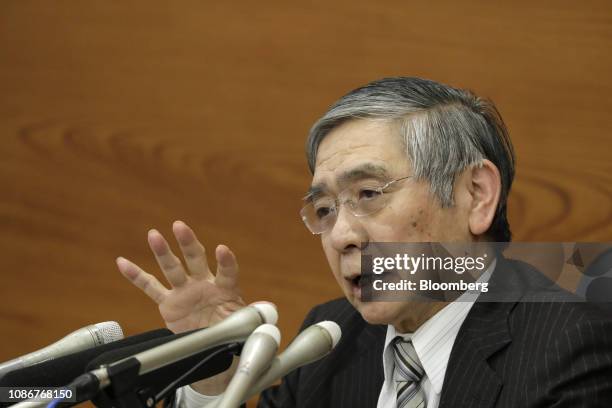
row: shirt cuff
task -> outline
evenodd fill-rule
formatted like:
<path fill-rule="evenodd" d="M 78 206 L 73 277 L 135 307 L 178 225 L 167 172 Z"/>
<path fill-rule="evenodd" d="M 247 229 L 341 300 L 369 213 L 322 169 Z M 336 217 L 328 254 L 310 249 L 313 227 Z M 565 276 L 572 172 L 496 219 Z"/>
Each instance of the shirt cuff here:
<path fill-rule="evenodd" d="M 209 396 L 201 394 L 193 389 L 191 386 L 188 385 L 180 388 L 176 391 L 177 405 L 180 408 L 201 408 L 205 407 L 217 399 L 217 396 Z"/>

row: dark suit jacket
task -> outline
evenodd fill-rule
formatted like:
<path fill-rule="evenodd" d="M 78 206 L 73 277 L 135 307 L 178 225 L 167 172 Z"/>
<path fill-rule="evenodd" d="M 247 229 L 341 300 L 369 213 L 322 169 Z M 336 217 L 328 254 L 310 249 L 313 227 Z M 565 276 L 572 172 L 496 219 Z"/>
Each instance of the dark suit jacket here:
<path fill-rule="evenodd" d="M 577 298 L 559 289 L 527 264 L 501 259 L 490 281 L 490 293 L 507 294 L 506 302 L 480 301 L 474 304 L 460 330 L 451 353 L 441 395 L 439 408 L 476 407 L 612 407 L 612 318 L 595 306 L 576 302 Z M 342 338 L 335 350 L 325 358 L 295 371 L 284 378 L 280 386 L 264 391 L 260 399 L 259 407 L 376 407 L 383 380 L 382 355 L 387 326 L 369 325 L 344 298 L 315 307 L 307 316 L 303 328 L 325 319 L 335 321 L 342 327 Z"/>

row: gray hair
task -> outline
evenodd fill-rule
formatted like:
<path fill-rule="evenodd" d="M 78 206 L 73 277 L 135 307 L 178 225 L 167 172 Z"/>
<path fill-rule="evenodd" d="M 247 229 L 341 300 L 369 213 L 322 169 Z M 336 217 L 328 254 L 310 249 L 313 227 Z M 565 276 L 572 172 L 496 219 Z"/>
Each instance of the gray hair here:
<path fill-rule="evenodd" d="M 501 191 L 499 204 L 491 226 L 487 232 L 488 236 L 496 241 L 507 242 L 511 241 L 511 233 L 507 218 L 507 199 L 514 176 L 514 151 L 507 130 L 499 113 L 491 101 L 478 97 L 469 91 L 458 89 L 432 81 L 414 77 L 398 77 L 378 80 L 350 92 L 337 101 L 311 128 L 307 142 L 306 151 L 310 171 L 314 173 L 318 147 L 325 136 L 332 130 L 347 121 L 354 119 L 382 119 L 399 124 L 400 134 L 408 156 L 412 163 L 415 178 L 429 182 L 431 191 L 439 200 L 443 207 L 453 207 L 453 187 L 456 175 L 469 166 L 481 164 L 485 158 L 496 164 L 501 176 Z"/>

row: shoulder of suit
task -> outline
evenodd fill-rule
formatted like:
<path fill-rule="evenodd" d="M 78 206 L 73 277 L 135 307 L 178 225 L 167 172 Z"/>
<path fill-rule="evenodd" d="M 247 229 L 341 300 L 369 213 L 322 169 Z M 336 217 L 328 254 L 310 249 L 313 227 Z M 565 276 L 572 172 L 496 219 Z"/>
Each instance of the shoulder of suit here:
<path fill-rule="evenodd" d="M 594 304 L 582 301 L 554 302 L 539 302 L 520 302 L 516 306 L 511 317 L 511 321 L 532 321 L 534 330 L 537 328 L 555 331 L 563 331 L 577 327 L 597 323 L 605 324 L 612 328 L 612 316 L 603 309 Z"/>
<path fill-rule="evenodd" d="M 588 321 L 612 321 L 612 315 L 596 304 L 590 303 L 563 288 L 529 264 L 518 261 L 504 260 L 515 272 L 511 279 L 519 279 L 524 287 L 516 312 L 531 314 L 540 311 L 550 316 L 563 316 L 563 319 L 559 319 L 560 326 L 574 326 L 578 323 Z"/>

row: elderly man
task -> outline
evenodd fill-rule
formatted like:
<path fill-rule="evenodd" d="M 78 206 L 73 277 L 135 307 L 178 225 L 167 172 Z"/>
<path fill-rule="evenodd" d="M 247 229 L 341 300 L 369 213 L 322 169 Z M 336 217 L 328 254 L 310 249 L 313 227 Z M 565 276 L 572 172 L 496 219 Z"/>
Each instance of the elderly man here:
<path fill-rule="evenodd" d="M 499 303 L 471 302 L 369 302 L 362 299 L 361 260 L 362 250 L 371 242 L 508 242 L 511 236 L 506 214 L 507 200 L 514 174 L 514 152 L 502 120 L 492 104 L 466 91 L 419 78 L 390 78 L 370 83 L 343 96 L 312 128 L 306 148 L 313 179 L 302 214 L 306 226 L 320 238 L 333 274 L 346 297 L 315 307 L 305 320 L 304 326 L 323 320 L 334 320 L 342 327 L 343 339 L 327 358 L 289 374 L 280 385 L 264 392 L 259 402 L 262 407 L 517 407 L 612 406 L 612 319 L 586 304 L 566 302 L 522 302 L 521 298 Z M 168 328 L 176 332 L 216 323 L 245 304 L 239 293 L 237 260 L 227 246 L 216 247 L 217 272 L 214 276 L 208 267 L 204 249 L 188 226 L 177 220 L 172 229 L 185 258 L 185 269 L 158 231 L 149 231 L 149 244 L 172 289 L 167 289 L 157 279 L 123 257 L 116 260 L 121 273 L 158 304 Z M 182 406 L 201 406 L 223 390 L 230 372 L 180 391 Z M 488 266 L 484 279 L 516 279 L 526 276 L 525 265 L 499 258 Z"/>

